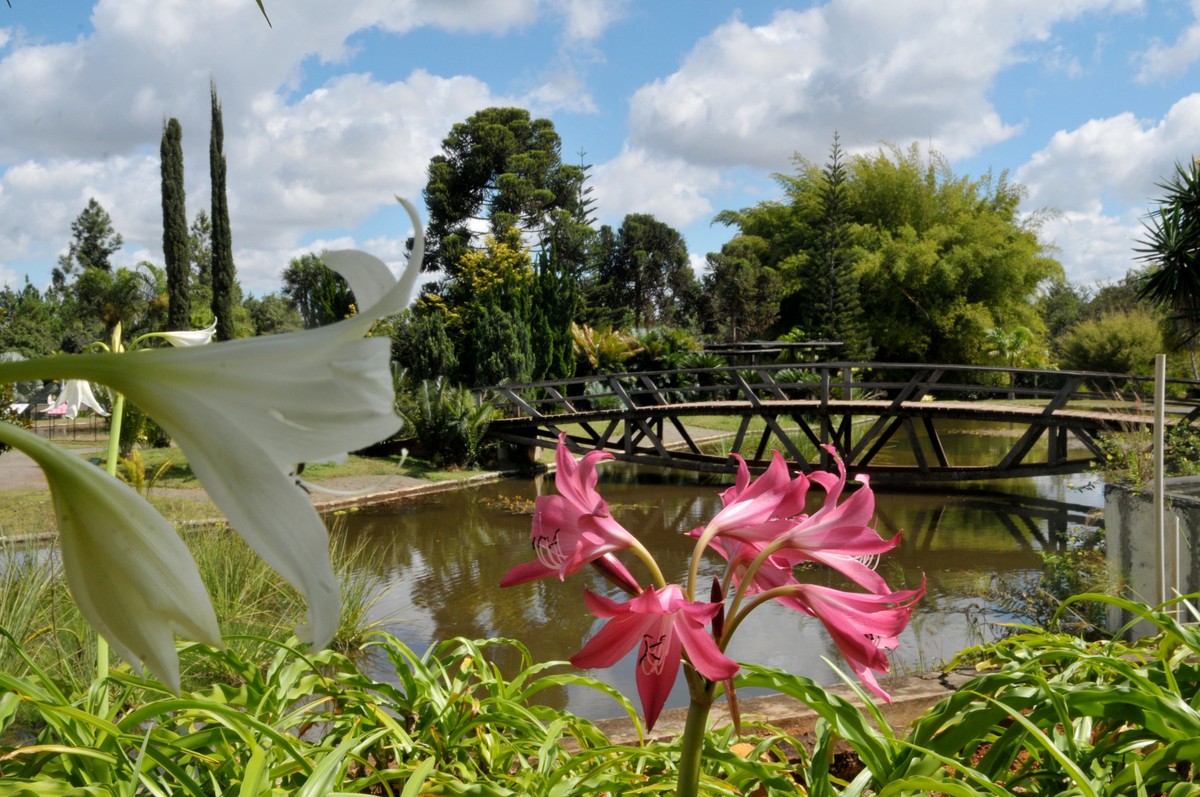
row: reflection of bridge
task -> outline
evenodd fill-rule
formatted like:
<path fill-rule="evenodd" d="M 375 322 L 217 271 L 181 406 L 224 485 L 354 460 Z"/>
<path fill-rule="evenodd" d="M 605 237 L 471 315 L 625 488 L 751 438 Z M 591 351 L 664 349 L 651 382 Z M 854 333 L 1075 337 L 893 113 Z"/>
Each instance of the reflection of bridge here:
<path fill-rule="evenodd" d="M 729 471 L 728 452 L 741 453 L 752 466 L 765 467 L 770 449 L 777 449 L 800 468 L 829 467 L 828 455 L 817 448 L 827 442 L 837 447 L 850 471 L 892 481 L 960 480 L 1023 477 L 1084 471 L 1104 455 L 1096 437 L 1106 432 L 1144 430 L 1152 424 L 1153 379 L 1115 374 L 947 365 L 915 365 L 841 362 L 733 367 L 613 374 L 495 388 L 506 416 L 493 422 L 489 436 L 520 445 L 554 447 L 560 432 L 583 448 L 604 448 L 623 461 L 703 471 Z M 946 444 L 950 424 L 1010 424 L 1017 432 L 993 461 L 985 463 L 958 461 Z M 1194 423 L 1200 416 L 1200 382 L 1168 380 L 1168 423 Z M 694 429 L 727 429 L 720 451 L 707 450 L 693 433 Z"/>

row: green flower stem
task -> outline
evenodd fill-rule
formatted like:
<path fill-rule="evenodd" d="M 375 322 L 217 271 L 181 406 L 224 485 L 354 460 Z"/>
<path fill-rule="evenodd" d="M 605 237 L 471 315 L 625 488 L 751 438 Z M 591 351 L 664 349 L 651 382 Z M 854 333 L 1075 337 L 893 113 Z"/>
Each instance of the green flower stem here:
<path fill-rule="evenodd" d="M 726 648 L 730 639 L 740 623 L 756 608 L 760 605 L 776 598 L 796 594 L 798 590 L 797 585 L 788 585 L 774 588 L 754 595 L 740 611 L 731 613 L 726 622 L 722 636 L 717 641 L 719 647 L 723 652 Z"/>
<path fill-rule="evenodd" d="M 667 582 L 657 562 L 649 550 L 644 547 L 639 541 L 635 540 L 631 550 L 644 565 L 650 570 L 651 575 L 658 589 L 665 588 Z"/>
<path fill-rule="evenodd" d="M 737 617 L 743 599 L 748 588 L 752 583 L 757 572 L 770 556 L 787 543 L 787 534 L 783 537 L 772 542 L 763 549 L 750 564 L 742 577 L 738 588 L 730 605 L 728 612 L 730 619 Z M 723 638 L 727 640 L 732 632 L 731 628 L 727 625 Z"/>
<path fill-rule="evenodd" d="M 705 734 L 714 697 L 714 685 L 689 668 L 687 674 L 690 696 L 690 700 L 681 747 L 677 778 L 676 797 L 694 797 L 699 794 L 700 776 Z"/>
<path fill-rule="evenodd" d="M 106 472 L 113 477 L 117 477 L 120 438 L 124 406 L 124 395 L 114 391 L 106 461 Z M 97 633 L 97 678 L 99 682 L 107 678 L 110 667 L 110 653 L 107 641 L 101 634 Z M 110 351 L 116 353 L 122 352 L 121 333 L 122 328 L 119 322 L 113 331 Z M 101 691 L 100 706 L 102 715 L 106 715 L 108 708 L 108 690 L 104 687 Z"/>
<path fill-rule="evenodd" d="M 109 438 L 106 459 L 106 472 L 111 476 L 116 477 L 119 454 L 119 448 L 124 406 L 124 398 L 123 394 L 113 392 L 114 397 L 111 415 Z M 106 639 L 101 635 L 97 633 L 97 678 L 102 679 L 107 677 L 110 666 L 109 646 Z M 102 700 L 102 707 L 107 713 L 107 690 L 104 690 Z"/>
<path fill-rule="evenodd" d="M 706 527 L 695 544 L 689 566 L 688 577 L 686 588 L 686 596 L 689 601 L 695 601 L 695 590 L 701 561 L 704 553 L 712 539 L 716 536 L 717 530 Z"/>
<path fill-rule="evenodd" d="M 116 476 L 119 456 L 120 435 L 121 431 L 124 405 L 124 394 L 113 392 L 114 399 L 111 414 L 110 431 L 106 459 L 106 470 L 110 476 Z"/>

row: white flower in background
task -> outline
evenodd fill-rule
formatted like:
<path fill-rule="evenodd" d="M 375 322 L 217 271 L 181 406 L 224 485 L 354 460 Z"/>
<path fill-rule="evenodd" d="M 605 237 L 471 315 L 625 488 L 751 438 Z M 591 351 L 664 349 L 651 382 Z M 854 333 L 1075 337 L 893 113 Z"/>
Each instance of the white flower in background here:
<path fill-rule="evenodd" d="M 170 524 L 143 498 L 125 484 L 86 461 L 18 427 L 0 423 L 0 440 L 30 456 L 46 472 L 59 529 L 59 542 L 66 579 L 83 616 L 130 663 L 147 666 L 167 687 L 180 690 L 175 634 L 216 646 L 222 646 L 217 620 L 191 554 Z"/>
<path fill-rule="evenodd" d="M 212 323 L 206 328 L 199 330 L 151 333 L 154 337 L 160 337 L 168 341 L 172 346 L 179 347 L 201 346 L 209 344 L 215 335 L 217 322 L 215 318 Z"/>
<path fill-rule="evenodd" d="M 95 396 L 88 381 L 76 379 L 68 379 L 63 382 L 62 389 L 59 395 L 47 410 L 48 413 L 61 406 L 66 405 L 65 418 L 76 418 L 80 407 L 88 407 L 101 416 L 105 416 L 109 414 L 101 405 Z"/>
<path fill-rule="evenodd" d="M 234 528 L 261 557 L 304 595 L 308 603 L 307 625 L 296 630 L 303 640 L 321 648 L 333 637 L 341 609 L 338 586 L 329 561 L 327 529 L 293 474 L 298 463 L 328 460 L 392 436 L 402 424 L 395 412 L 389 338 L 365 338 L 376 320 L 403 311 L 419 275 L 424 236 L 414 207 L 399 199 L 413 221 L 415 245 L 399 282 L 379 259 L 356 251 L 330 253 L 326 262 L 345 276 L 358 301 L 358 314 L 329 326 L 299 332 L 197 346 L 144 350 L 129 354 L 87 354 L 0 365 L 0 379 L 14 381 L 36 371 L 100 382 L 121 393 L 153 419 L 178 443 L 193 471 Z M 106 627 L 115 635 L 121 630 L 110 624 Z M 134 581 L 130 590 L 144 589 Z"/>

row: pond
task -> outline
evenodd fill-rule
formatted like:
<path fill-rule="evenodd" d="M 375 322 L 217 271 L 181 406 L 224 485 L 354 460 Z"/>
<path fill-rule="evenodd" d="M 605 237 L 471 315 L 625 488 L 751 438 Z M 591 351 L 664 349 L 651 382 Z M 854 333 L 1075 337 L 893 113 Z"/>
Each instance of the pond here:
<path fill-rule="evenodd" d="M 428 496 L 346 515 L 344 532 L 370 546 L 365 575 L 376 581 L 379 597 L 371 616 L 420 653 L 431 643 L 455 637 L 512 637 L 527 645 L 536 661 L 565 660 L 601 627 L 581 601 L 583 587 L 616 598 L 623 596 L 590 568 L 562 583 L 554 578 L 501 590 L 497 583 L 512 566 L 532 559 L 528 530 L 536 490 L 553 491 L 552 476 L 543 479 L 510 480 L 455 492 Z M 1067 532 L 1083 523 L 1089 511 L 1102 504 L 1102 489 L 1093 475 L 1076 475 L 968 485 L 941 485 L 899 492 L 876 488 L 876 527 L 885 538 L 902 532 L 902 543 L 880 561 L 879 569 L 893 588 L 916 587 L 925 576 L 928 590 L 892 658 L 895 673 L 934 668 L 962 648 L 996 636 L 993 624 L 1008 619 L 985 595 L 993 579 L 1025 579 L 1040 570 L 1039 551 L 1060 546 Z M 659 561 L 668 580 L 684 581 L 692 545 L 682 533 L 705 523 L 721 507 L 718 495 L 733 479 L 604 463 L 600 467 L 600 489 L 616 518 L 643 541 Z M 772 604 L 759 608 L 737 631 L 729 651 L 732 658 L 775 666 L 831 685 L 839 680 L 829 662 L 849 672 L 819 621 Z M 545 698 L 582 716 L 599 719 L 621 713 L 612 699 L 589 690 L 571 688 Z M 590 672 L 634 699 L 634 652 L 612 668 Z M 988 448 L 999 434 L 1022 431 L 964 427 L 944 441 L 948 446 Z M 706 557 L 704 574 L 719 576 L 724 562 L 714 555 Z M 686 705 L 686 691 L 680 678 L 667 707 Z M 807 576 L 838 587 L 822 570 Z M 636 577 L 646 579 L 636 562 L 629 563 Z M 821 500 L 824 494 L 816 487 L 809 496 Z"/>

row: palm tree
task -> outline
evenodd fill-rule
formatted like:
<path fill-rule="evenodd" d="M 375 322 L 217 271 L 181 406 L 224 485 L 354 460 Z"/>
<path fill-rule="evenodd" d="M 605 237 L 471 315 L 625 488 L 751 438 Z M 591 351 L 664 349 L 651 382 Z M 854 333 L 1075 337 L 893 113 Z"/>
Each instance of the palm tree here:
<path fill-rule="evenodd" d="M 1150 213 L 1144 223 L 1147 233 L 1135 250 L 1139 259 L 1148 263 L 1150 268 L 1139 284 L 1138 297 L 1168 309 L 1183 331 L 1183 342 L 1188 345 L 1194 379 L 1200 379 L 1200 371 L 1197 364 L 1197 341 L 1200 319 L 1200 159 L 1193 159 L 1188 165 L 1176 163 L 1174 176 L 1168 181 L 1159 185 L 1165 192 L 1154 211 Z"/>

